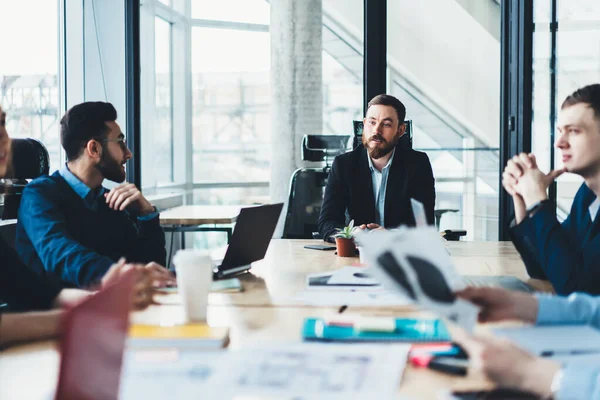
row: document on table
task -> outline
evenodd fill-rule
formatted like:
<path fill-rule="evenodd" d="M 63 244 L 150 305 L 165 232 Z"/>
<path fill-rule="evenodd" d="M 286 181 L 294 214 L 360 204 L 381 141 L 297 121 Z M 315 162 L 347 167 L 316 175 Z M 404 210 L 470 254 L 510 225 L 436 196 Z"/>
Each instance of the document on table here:
<path fill-rule="evenodd" d="M 319 306 L 361 306 L 365 307 L 396 306 L 412 305 L 412 301 L 402 294 L 391 290 L 386 290 L 377 280 L 372 277 L 370 268 L 351 266 L 347 266 L 340 269 L 307 275 L 305 290 L 278 300 L 282 302 L 289 302 L 296 304 Z"/>
<path fill-rule="evenodd" d="M 232 352 L 230 371 L 220 383 L 221 387 L 230 387 L 233 394 L 240 395 L 272 397 L 279 399 L 322 399 L 333 400 L 362 399 L 396 399 L 400 379 L 404 370 L 410 345 L 352 345 L 303 343 L 301 344 L 278 345 Z"/>
<path fill-rule="evenodd" d="M 346 266 L 339 269 L 319 273 L 309 274 L 306 278 L 306 287 L 309 288 L 321 289 L 326 288 L 345 288 L 364 287 L 381 288 L 381 284 L 370 275 L 370 268 L 353 266 Z"/>
<path fill-rule="evenodd" d="M 363 399 L 396 399 L 400 380 L 405 367 L 410 345 L 357 345 L 300 343 L 296 344 L 282 344 L 238 350 L 217 352 L 183 352 L 174 360 L 141 360 L 129 354 L 125 361 L 120 398 L 127 400 L 140 398 L 151 399 L 173 398 L 180 399 L 231 399 L 246 396 L 256 396 L 281 399 L 321 399 L 332 400 Z"/>
<path fill-rule="evenodd" d="M 556 325 L 552 326 L 529 326 L 510 328 L 500 328 L 491 330 L 498 336 L 506 338 L 517 345 L 537 355 L 551 357 L 560 361 L 571 362 L 577 362 L 600 361 L 600 331 L 588 325 Z"/>
<path fill-rule="evenodd" d="M 282 302 L 290 302 L 294 304 L 298 304 L 327 307 L 328 306 L 340 306 L 344 305 L 349 306 L 373 307 L 390 306 L 404 306 L 413 304 L 411 300 L 405 296 L 399 293 L 380 289 L 376 290 L 371 288 L 359 288 L 361 289 L 343 290 L 339 289 L 327 290 L 307 290 L 299 292 L 292 296 L 281 299 Z"/>
<path fill-rule="evenodd" d="M 193 400 L 200 398 L 205 399 L 223 399 L 216 391 L 215 381 L 220 373 L 227 368 L 226 351 L 184 351 L 156 349 L 150 350 L 126 351 L 121 377 L 119 400 L 135 400 L 139 399 L 154 400 L 164 399 Z"/>

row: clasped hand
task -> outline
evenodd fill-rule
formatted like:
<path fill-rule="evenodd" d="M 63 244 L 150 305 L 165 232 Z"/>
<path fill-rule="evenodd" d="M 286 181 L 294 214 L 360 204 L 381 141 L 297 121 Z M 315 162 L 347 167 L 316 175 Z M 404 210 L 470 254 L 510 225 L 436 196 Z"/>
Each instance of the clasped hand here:
<path fill-rule="evenodd" d="M 525 207 L 529 208 L 536 203 L 547 198 L 546 190 L 554 180 L 566 171 L 564 168 L 551 171 L 545 175 L 538 167 L 536 159 L 533 154 L 522 153 L 509 160 L 502 176 L 502 184 L 506 191 L 512 196 L 524 202 Z"/>

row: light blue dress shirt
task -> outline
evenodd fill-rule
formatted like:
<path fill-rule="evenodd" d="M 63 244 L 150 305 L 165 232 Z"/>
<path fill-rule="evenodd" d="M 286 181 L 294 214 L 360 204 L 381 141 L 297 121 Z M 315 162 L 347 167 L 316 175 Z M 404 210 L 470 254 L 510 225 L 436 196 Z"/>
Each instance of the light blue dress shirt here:
<path fill-rule="evenodd" d="M 105 195 L 109 190 L 101 186 L 95 191 L 90 188 L 78 178 L 68 169 L 68 165 L 64 164 L 59 173 L 76 193 L 81 197 L 88 208 L 95 211 L 97 206 L 97 201 Z M 144 221 L 150 220 L 155 218 L 160 214 L 156 211 L 143 216 L 139 216 L 138 219 Z"/>
<path fill-rule="evenodd" d="M 370 171 L 371 169 L 371 175 L 373 190 L 375 201 L 376 214 L 375 223 L 385 228 L 385 217 L 384 213 L 385 209 L 385 202 L 387 183 L 389 172 L 395 153 L 395 149 L 393 149 L 389 160 L 381 172 L 377 170 L 373 164 L 371 157 L 367 155 Z"/>
<path fill-rule="evenodd" d="M 600 329 L 600 298 L 581 293 L 574 293 L 567 297 L 544 295 L 537 295 L 538 301 L 538 312 L 536 324 L 540 325 L 557 324 L 588 324 Z M 600 399 L 600 361 L 597 365 L 567 365 L 564 369 L 564 373 L 560 389 L 555 399 L 559 400 L 572 399 Z"/>

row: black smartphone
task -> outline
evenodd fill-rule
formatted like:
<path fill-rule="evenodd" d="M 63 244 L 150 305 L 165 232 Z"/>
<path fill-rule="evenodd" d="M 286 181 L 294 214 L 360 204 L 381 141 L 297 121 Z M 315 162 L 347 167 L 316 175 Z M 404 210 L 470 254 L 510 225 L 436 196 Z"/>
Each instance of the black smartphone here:
<path fill-rule="evenodd" d="M 328 250 L 335 250 L 336 248 L 336 246 L 326 245 L 305 245 L 304 248 L 308 249 L 321 250 L 325 251 Z"/>

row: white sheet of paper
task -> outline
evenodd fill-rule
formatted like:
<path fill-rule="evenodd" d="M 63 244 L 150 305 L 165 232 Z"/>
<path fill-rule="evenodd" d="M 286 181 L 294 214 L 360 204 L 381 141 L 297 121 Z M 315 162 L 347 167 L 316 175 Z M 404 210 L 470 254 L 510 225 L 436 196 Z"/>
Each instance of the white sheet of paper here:
<path fill-rule="evenodd" d="M 547 352 L 554 352 L 558 356 L 569 357 L 571 352 L 596 352 L 596 357 L 600 358 L 600 331 L 588 325 L 560 325 L 556 326 L 528 326 L 509 328 L 502 328 L 492 329 L 497 336 L 506 338 L 521 347 L 535 354 L 540 355 Z"/>
<path fill-rule="evenodd" d="M 424 308 L 431 310 L 463 327 L 471 333 L 477 320 L 478 308 L 472 304 L 460 299 L 442 299 L 443 295 L 458 289 L 463 280 L 455 269 L 451 259 L 443 244 L 442 240 L 436 230 L 431 227 L 425 227 L 395 231 L 386 231 L 374 232 L 368 235 L 357 233 L 358 238 L 361 242 L 369 265 L 373 267 L 372 274 L 386 289 L 395 290 L 409 298 L 414 297 L 415 303 Z M 394 267 L 386 267 L 379 261 L 386 257 L 393 260 Z M 407 288 L 400 284 L 399 277 L 405 281 Z M 430 272 L 424 272 L 425 267 L 429 268 Z"/>
<path fill-rule="evenodd" d="M 366 287 L 349 290 L 338 289 L 332 290 L 320 290 L 312 289 L 299 292 L 292 296 L 276 300 L 279 302 L 289 302 L 292 304 L 296 304 L 327 307 L 328 306 L 340 306 L 344 305 L 349 306 L 374 307 L 389 306 L 404 306 L 412 304 L 412 301 L 400 293 L 393 291 L 384 290 L 380 287 L 377 288 Z"/>
<path fill-rule="evenodd" d="M 322 289 L 328 287 L 320 285 L 315 286 L 309 284 L 309 279 L 314 277 L 331 276 L 326 284 L 334 286 L 338 285 L 355 286 L 368 286 L 375 287 L 381 285 L 373 277 L 369 275 L 369 268 L 353 266 L 346 266 L 339 269 L 328 271 L 321 273 L 311 274 L 307 275 L 306 282 L 307 288 L 317 288 Z"/>
<path fill-rule="evenodd" d="M 416 227 L 424 227 L 428 226 L 424 205 L 420 202 L 412 198 L 410 200 L 414 218 L 415 219 Z"/>
<path fill-rule="evenodd" d="M 404 370 L 410 345 L 361 345 L 302 343 L 300 344 L 284 344 L 230 352 L 229 371 L 219 383 L 219 387 L 227 387 L 237 396 L 255 396 L 260 398 L 345 400 L 350 399 L 396 399 L 400 379 Z"/>

